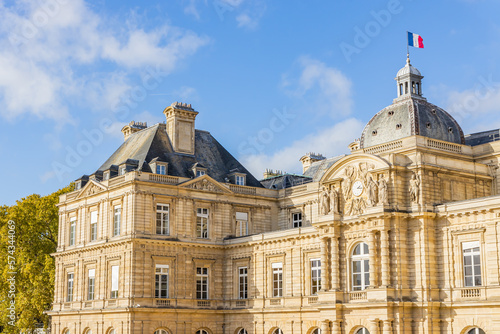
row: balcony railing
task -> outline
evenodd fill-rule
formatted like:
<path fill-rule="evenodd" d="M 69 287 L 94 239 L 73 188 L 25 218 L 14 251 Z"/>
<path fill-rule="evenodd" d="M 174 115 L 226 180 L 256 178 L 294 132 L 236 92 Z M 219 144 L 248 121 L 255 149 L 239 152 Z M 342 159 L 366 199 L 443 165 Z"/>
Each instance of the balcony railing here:
<path fill-rule="evenodd" d="M 465 288 L 461 290 L 461 297 L 464 298 L 480 298 L 481 296 L 481 289 L 479 288 Z"/>
<path fill-rule="evenodd" d="M 349 294 L 349 298 L 351 301 L 366 300 L 367 300 L 367 295 L 366 291 L 360 291 L 358 292 L 350 292 Z"/>

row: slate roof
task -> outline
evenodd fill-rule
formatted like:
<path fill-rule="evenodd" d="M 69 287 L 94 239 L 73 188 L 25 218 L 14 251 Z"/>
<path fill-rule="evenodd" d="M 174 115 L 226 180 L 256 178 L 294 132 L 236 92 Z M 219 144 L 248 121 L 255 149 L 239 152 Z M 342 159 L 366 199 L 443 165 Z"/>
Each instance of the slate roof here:
<path fill-rule="evenodd" d="M 465 144 L 467 145 L 474 146 L 500 140 L 500 129 L 494 129 L 496 130 L 491 130 L 477 133 L 469 134 L 465 136 Z"/>
<path fill-rule="evenodd" d="M 286 174 L 272 177 L 260 181 L 263 186 L 269 189 L 277 189 L 275 190 L 283 189 L 312 182 L 312 179 L 309 177 L 293 174 Z"/>
<path fill-rule="evenodd" d="M 322 177 L 327 170 L 336 162 L 347 155 L 344 155 L 346 154 L 326 159 L 312 163 L 310 167 L 305 171 L 304 176 L 311 177 L 314 182 L 318 182 Z"/>
<path fill-rule="evenodd" d="M 132 134 L 107 160 L 98 170 L 102 172 L 113 166 L 117 166 L 124 163 L 128 160 L 136 160 L 138 164 L 137 170 L 147 172 L 151 172 L 149 164 L 155 157 L 159 161 L 168 163 L 168 175 L 190 178 L 194 177 L 191 168 L 197 163 L 207 169 L 207 174 L 211 177 L 219 182 L 225 182 L 228 175 L 236 170 L 246 174 L 246 185 L 254 187 L 262 187 L 261 183 L 242 165 L 208 132 L 200 130 L 195 130 L 195 156 L 174 152 L 166 131 L 166 126 L 162 123 L 157 124 Z"/>

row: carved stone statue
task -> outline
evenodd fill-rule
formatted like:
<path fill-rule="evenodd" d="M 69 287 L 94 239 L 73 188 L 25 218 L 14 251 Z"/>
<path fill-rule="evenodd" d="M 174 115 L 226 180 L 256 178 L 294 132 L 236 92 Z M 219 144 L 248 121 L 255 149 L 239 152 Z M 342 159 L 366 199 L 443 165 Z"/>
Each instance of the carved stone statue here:
<path fill-rule="evenodd" d="M 338 213 L 339 211 L 339 194 L 337 190 L 334 185 L 333 185 L 331 189 L 330 196 L 330 208 L 331 213 Z"/>
<path fill-rule="evenodd" d="M 410 198 L 413 204 L 414 203 L 418 203 L 419 199 L 419 191 L 420 181 L 417 174 L 415 173 L 413 173 L 411 178 L 410 181 L 410 186 L 409 190 L 410 194 Z"/>
<path fill-rule="evenodd" d="M 342 189 L 344 198 L 347 200 L 351 198 L 352 191 L 351 186 L 352 182 L 351 182 L 350 178 L 344 178 L 344 180 L 342 183 Z"/>
<path fill-rule="evenodd" d="M 324 186 L 323 185 L 321 196 L 321 214 L 323 215 L 327 215 L 330 211 L 330 197 L 327 188 Z"/>
<path fill-rule="evenodd" d="M 368 175 L 367 179 L 367 183 L 368 197 L 370 206 L 374 206 L 376 205 L 378 201 L 377 196 L 378 198 L 378 187 L 376 183 L 373 179 L 371 175 Z"/>
<path fill-rule="evenodd" d="M 379 203 L 382 203 L 383 205 L 387 205 L 389 204 L 388 197 L 388 186 L 384 176 L 384 174 L 380 174 L 380 175 L 378 183 L 378 195 Z"/>

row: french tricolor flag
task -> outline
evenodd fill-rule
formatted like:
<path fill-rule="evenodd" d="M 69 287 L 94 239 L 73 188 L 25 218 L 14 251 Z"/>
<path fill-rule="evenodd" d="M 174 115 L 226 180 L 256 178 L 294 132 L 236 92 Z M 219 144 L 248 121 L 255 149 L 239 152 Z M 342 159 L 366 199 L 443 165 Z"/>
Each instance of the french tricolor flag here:
<path fill-rule="evenodd" d="M 418 48 L 424 48 L 423 40 L 421 36 L 410 32 L 408 32 L 408 45 L 411 46 Z"/>

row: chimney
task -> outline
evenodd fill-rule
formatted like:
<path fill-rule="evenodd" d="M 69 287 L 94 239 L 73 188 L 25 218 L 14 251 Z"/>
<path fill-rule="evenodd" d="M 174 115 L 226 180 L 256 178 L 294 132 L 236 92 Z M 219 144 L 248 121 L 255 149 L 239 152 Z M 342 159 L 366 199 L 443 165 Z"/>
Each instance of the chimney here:
<path fill-rule="evenodd" d="M 124 135 L 124 141 L 126 141 L 129 137 L 131 135 L 134 133 L 146 128 L 147 128 L 147 122 L 139 122 L 131 121 L 129 124 L 124 126 L 121 131 Z"/>
<path fill-rule="evenodd" d="M 325 158 L 322 154 L 312 153 L 314 152 L 310 152 L 300 158 L 301 163 L 302 161 L 303 169 L 303 173 L 305 173 L 307 169 L 311 166 L 312 163 L 326 159 Z"/>
<path fill-rule="evenodd" d="M 166 117 L 166 129 L 174 150 L 176 152 L 188 154 L 194 154 L 195 148 L 194 139 L 195 141 L 195 119 L 198 113 L 198 112 L 194 110 L 190 104 L 176 102 L 173 103 L 163 111 Z"/>

